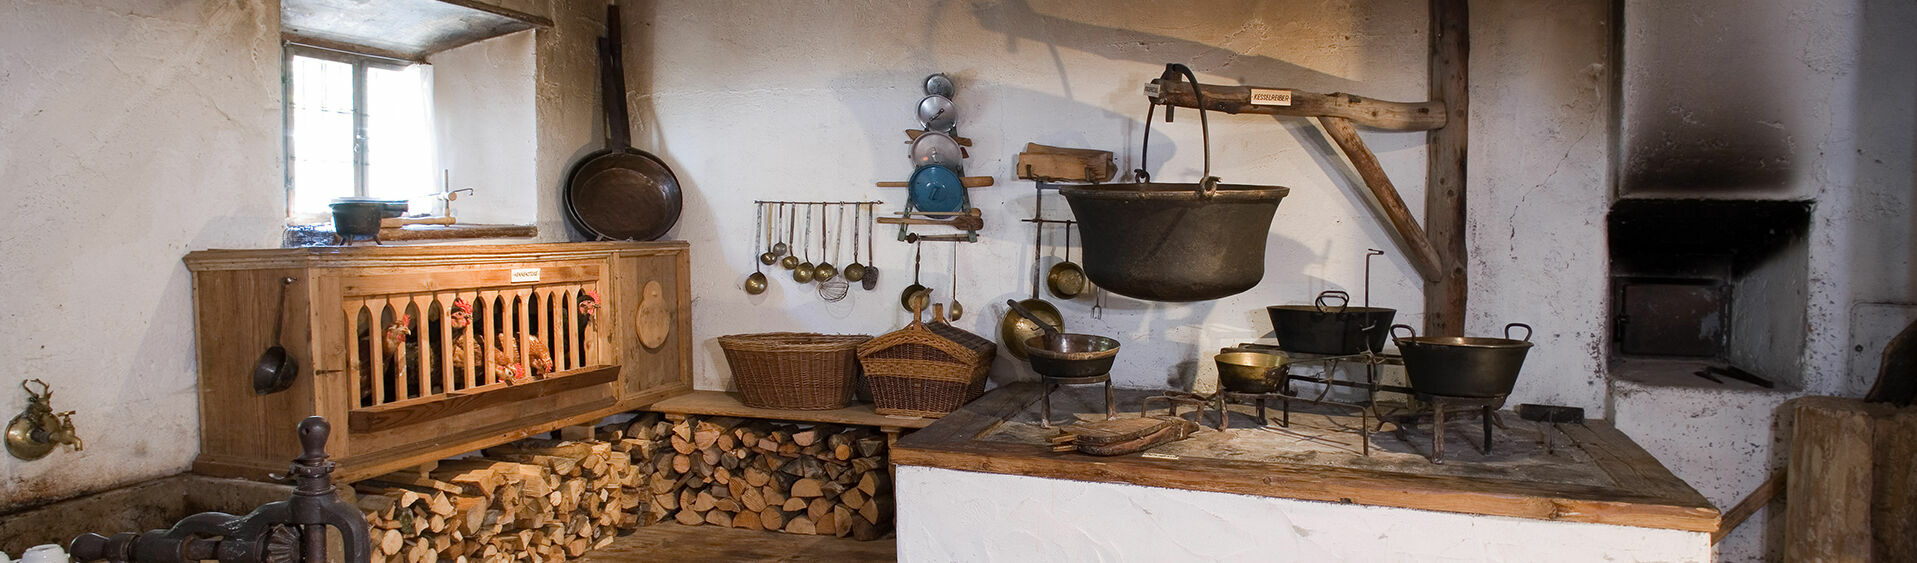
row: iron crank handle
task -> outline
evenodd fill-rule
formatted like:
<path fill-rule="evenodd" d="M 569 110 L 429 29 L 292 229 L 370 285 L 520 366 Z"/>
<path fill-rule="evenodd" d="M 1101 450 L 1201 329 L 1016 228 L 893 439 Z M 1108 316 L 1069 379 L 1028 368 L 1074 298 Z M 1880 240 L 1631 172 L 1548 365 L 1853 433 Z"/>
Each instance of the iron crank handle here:
<path fill-rule="evenodd" d="M 1515 327 L 1521 327 L 1526 331 L 1524 336 L 1521 340 L 1529 342 L 1533 333 L 1532 328 L 1528 324 L 1520 323 L 1508 323 L 1504 330 L 1506 340 L 1507 339 L 1511 339 L 1511 329 Z"/>
<path fill-rule="evenodd" d="M 1337 313 L 1343 313 L 1349 303 L 1349 297 L 1347 292 L 1340 290 L 1327 290 L 1320 293 L 1314 301 L 1314 305 L 1320 313 L 1330 313 L 1333 311 L 1327 311 L 1325 303 L 1326 299 L 1335 298 L 1341 302 L 1337 306 Z"/>

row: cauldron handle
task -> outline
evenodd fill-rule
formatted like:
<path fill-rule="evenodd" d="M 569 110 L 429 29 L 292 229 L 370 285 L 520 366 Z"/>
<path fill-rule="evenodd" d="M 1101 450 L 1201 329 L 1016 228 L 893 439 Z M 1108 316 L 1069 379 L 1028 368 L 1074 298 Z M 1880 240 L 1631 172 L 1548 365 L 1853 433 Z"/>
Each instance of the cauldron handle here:
<path fill-rule="evenodd" d="M 1403 328 L 1405 332 L 1409 334 L 1408 338 L 1415 338 L 1416 336 L 1415 329 L 1409 325 L 1403 324 L 1394 324 L 1390 330 L 1390 334 L 1394 342 L 1400 340 L 1398 333 L 1399 329 Z"/>
<path fill-rule="evenodd" d="M 1200 115 L 1203 156 L 1202 178 L 1197 184 L 1197 193 L 1201 198 L 1208 199 L 1214 195 L 1221 180 L 1210 174 L 1209 159 L 1209 143 L 1208 120 L 1206 116 L 1206 104 L 1199 83 L 1194 74 L 1187 66 L 1180 63 L 1167 63 L 1166 68 L 1159 80 L 1175 83 L 1182 78 L 1189 79 L 1198 111 Z M 1144 170 L 1149 143 L 1149 138 L 1154 102 L 1148 112 L 1140 156 L 1140 168 L 1135 170 L 1135 177 L 1139 183 L 1149 182 L 1150 175 Z M 1167 103 L 1166 122 L 1172 122 L 1172 107 Z"/>
<path fill-rule="evenodd" d="M 1532 329 L 1528 324 L 1520 323 L 1510 323 L 1505 326 L 1504 333 L 1506 339 L 1511 339 L 1511 329 L 1515 327 L 1520 327 L 1526 330 L 1526 334 L 1521 340 L 1529 342 L 1533 333 Z"/>
<path fill-rule="evenodd" d="M 1314 301 L 1314 305 L 1320 313 L 1333 314 L 1342 314 L 1347 307 L 1349 302 L 1349 297 L 1347 292 L 1340 290 L 1327 290 L 1320 293 Z M 1341 303 L 1337 307 L 1336 312 L 1326 310 L 1325 301 L 1329 298 L 1335 298 L 1339 299 Z"/>

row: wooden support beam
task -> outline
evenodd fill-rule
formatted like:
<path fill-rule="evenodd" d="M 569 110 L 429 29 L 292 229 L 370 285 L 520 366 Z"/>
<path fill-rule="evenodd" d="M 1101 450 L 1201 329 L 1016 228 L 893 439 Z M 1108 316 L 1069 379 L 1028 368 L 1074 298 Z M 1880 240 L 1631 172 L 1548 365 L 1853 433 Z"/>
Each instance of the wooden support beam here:
<path fill-rule="evenodd" d="M 1371 128 L 1398 131 L 1425 131 L 1447 127 L 1447 107 L 1440 101 L 1407 103 L 1377 100 L 1341 93 L 1322 94 L 1289 89 L 1254 86 L 1230 86 L 1200 84 L 1200 89 L 1206 100 L 1206 109 L 1231 114 L 1248 113 L 1303 117 L 1340 117 Z M 1182 82 L 1164 82 L 1152 80 L 1159 94 L 1153 97 L 1161 103 L 1184 107 L 1197 107 L 1190 85 Z M 1252 101 L 1253 90 L 1281 93 L 1289 99 L 1283 102 Z"/>
<path fill-rule="evenodd" d="M 1443 127 L 1429 132 L 1425 219 L 1428 238 L 1435 243 L 1444 267 L 1442 277 L 1434 279 L 1428 275 L 1425 295 L 1425 334 L 1433 336 L 1462 336 L 1467 311 L 1466 174 L 1469 106 L 1468 83 L 1469 38 L 1468 0 L 1430 0 L 1430 54 L 1429 81 L 1432 98 L 1443 103 L 1446 116 Z"/>
<path fill-rule="evenodd" d="M 1328 136 L 1342 150 L 1364 181 L 1380 210 L 1394 229 L 1404 254 L 1414 267 L 1427 281 L 1434 282 L 1444 276 L 1444 267 L 1438 253 L 1402 199 L 1377 159 L 1358 135 L 1351 121 L 1338 117 L 1322 116 L 1318 118 Z"/>

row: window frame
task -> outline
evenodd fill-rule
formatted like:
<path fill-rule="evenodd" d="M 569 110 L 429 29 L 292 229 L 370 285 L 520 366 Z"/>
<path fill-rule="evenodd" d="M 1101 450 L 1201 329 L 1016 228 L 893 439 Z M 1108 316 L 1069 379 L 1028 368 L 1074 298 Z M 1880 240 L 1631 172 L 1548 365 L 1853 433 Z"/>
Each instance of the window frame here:
<path fill-rule="evenodd" d="M 330 222 L 330 216 L 297 213 L 293 207 L 295 183 L 293 85 L 293 58 L 297 56 L 326 60 L 352 65 L 354 197 L 368 197 L 368 176 L 370 161 L 368 157 L 367 118 L 368 87 L 367 72 L 369 68 L 400 70 L 413 66 L 427 64 L 422 62 L 354 52 L 289 41 L 282 41 L 282 160 L 284 172 L 283 189 L 286 195 L 286 215 L 291 223 L 319 223 Z"/>

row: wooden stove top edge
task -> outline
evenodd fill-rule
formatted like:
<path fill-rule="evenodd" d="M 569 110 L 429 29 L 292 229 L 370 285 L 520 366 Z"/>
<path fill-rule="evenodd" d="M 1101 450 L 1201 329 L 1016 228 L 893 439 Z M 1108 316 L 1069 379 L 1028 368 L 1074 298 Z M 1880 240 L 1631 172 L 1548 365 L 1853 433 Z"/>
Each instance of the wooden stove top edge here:
<path fill-rule="evenodd" d="M 1603 422 L 1592 422 L 1567 432 L 1597 458 L 1597 464 L 1619 484 L 1606 487 L 1398 473 L 1349 468 L 1210 459 L 1154 460 L 1135 455 L 1106 457 L 1054 452 L 1038 444 L 983 443 L 975 440 L 1040 397 L 1037 384 L 1021 383 L 999 388 L 926 428 L 901 439 L 891 452 L 893 463 L 965 471 L 1159 487 L 1164 488 L 1498 516 L 1708 532 L 1718 529 L 1720 513 L 1699 493 L 1671 473 L 1627 437 Z"/>

